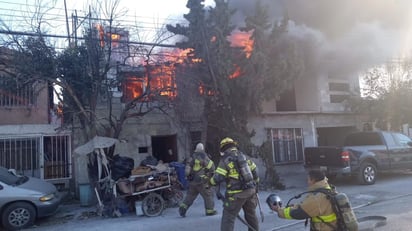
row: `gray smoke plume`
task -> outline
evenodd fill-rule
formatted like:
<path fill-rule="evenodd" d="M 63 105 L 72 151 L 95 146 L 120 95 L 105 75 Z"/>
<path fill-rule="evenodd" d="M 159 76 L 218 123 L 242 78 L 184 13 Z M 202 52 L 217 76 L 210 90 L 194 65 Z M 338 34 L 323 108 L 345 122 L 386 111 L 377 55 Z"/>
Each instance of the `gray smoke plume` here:
<path fill-rule="evenodd" d="M 357 73 L 375 65 L 380 65 L 393 58 L 398 57 L 407 52 L 404 47 L 409 29 L 412 29 L 412 16 L 409 16 L 412 8 L 412 1 L 408 0 L 329 0 L 264 0 L 263 3 L 267 5 L 272 20 L 279 19 L 288 14 L 290 21 L 288 36 L 290 40 L 298 43 L 305 53 L 305 58 L 311 61 L 311 68 L 324 71 L 335 76 L 343 76 Z M 237 9 L 235 20 L 242 22 L 245 16 L 253 13 L 256 0 L 230 0 L 231 7 Z"/>

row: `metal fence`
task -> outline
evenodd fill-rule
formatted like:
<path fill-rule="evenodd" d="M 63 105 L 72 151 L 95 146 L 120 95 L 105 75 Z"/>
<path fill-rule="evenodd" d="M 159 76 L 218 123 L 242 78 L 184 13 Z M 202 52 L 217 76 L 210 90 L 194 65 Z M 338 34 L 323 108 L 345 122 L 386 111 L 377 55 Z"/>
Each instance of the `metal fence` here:
<path fill-rule="evenodd" d="M 69 135 L 55 135 L 51 136 L 14 137 L 0 137 L 0 166 L 15 169 L 18 174 L 51 180 L 58 179 L 68 179 L 72 177 L 72 171 L 70 153 L 71 140 Z"/>

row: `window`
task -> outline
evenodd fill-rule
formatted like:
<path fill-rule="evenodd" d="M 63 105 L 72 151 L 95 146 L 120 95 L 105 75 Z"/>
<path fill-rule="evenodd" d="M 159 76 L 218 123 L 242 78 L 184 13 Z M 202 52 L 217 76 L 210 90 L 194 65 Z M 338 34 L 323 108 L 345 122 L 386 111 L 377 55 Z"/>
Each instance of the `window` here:
<path fill-rule="evenodd" d="M 144 91 L 145 93 L 146 85 L 144 79 L 133 76 L 130 76 L 125 78 L 122 82 L 122 90 L 123 94 L 121 102 L 130 102 L 130 101 L 143 95 Z"/>
<path fill-rule="evenodd" d="M 144 154 L 148 153 L 148 147 L 139 147 L 138 150 L 139 155 L 140 154 L 144 153 Z"/>
<path fill-rule="evenodd" d="M 0 107 L 17 107 L 34 105 L 35 101 L 33 85 L 18 86 L 14 80 L 7 78 L 1 78 L 0 83 Z"/>
<path fill-rule="evenodd" d="M 160 96 L 173 100 L 177 96 L 177 92 L 173 68 L 173 66 L 167 65 L 157 65 L 150 68 L 152 69 L 149 74 L 144 71 L 137 71 L 125 72 L 120 74 L 120 78 L 122 78 L 121 87 L 123 93 L 122 100 L 121 98 L 122 103 L 126 103 L 141 96 L 146 92 L 149 85 L 150 85 L 150 93 L 151 94 L 147 95 L 151 100 L 153 96 Z M 147 83 L 150 76 L 150 84 Z"/>
<path fill-rule="evenodd" d="M 348 83 L 344 83 L 330 82 L 329 85 L 329 91 L 340 91 L 349 92 L 350 88 Z"/>
<path fill-rule="evenodd" d="M 330 103 L 341 103 L 346 100 L 348 99 L 348 95 L 330 95 Z"/>
<path fill-rule="evenodd" d="M 408 136 L 398 133 L 394 133 L 396 134 L 393 134 L 395 140 L 398 145 L 403 146 L 409 147 L 408 143 L 412 141 L 411 140 Z"/>
<path fill-rule="evenodd" d="M 363 132 L 359 133 L 354 133 L 347 136 L 344 143 L 345 146 L 359 146 L 378 145 L 384 145 L 383 141 L 381 137 L 378 133 L 374 132 Z"/>
<path fill-rule="evenodd" d="M 112 48 L 118 48 L 119 46 L 120 38 L 121 38 L 120 34 L 112 33 L 113 34 L 108 33 L 107 36 L 110 37 L 112 46 Z"/>
<path fill-rule="evenodd" d="M 34 137 L 20 138 L 4 138 L 0 139 L 0 166 L 14 169 L 20 174 L 40 178 L 42 168 L 44 171 L 44 179 L 56 179 L 69 178 L 71 174 L 70 170 L 71 166 L 71 162 L 69 150 L 70 142 L 70 136 L 66 135 L 59 135 L 55 136 Z M 42 167 L 41 163 L 45 164 Z"/>
<path fill-rule="evenodd" d="M 302 128 L 273 128 L 268 130 L 269 136 L 272 140 L 272 151 L 273 159 L 274 163 L 285 163 L 298 162 L 303 161 L 303 148 L 304 150 L 303 141 Z"/>

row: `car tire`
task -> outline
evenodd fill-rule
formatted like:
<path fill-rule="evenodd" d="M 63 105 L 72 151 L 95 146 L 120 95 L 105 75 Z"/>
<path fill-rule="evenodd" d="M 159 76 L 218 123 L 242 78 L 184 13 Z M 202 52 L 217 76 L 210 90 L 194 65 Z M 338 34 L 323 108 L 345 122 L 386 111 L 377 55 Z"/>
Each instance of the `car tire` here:
<path fill-rule="evenodd" d="M 30 204 L 25 202 L 15 202 L 5 207 L 1 215 L 2 223 L 3 227 L 7 230 L 18 230 L 29 227 L 33 225 L 36 217 L 36 210 L 33 205 Z"/>
<path fill-rule="evenodd" d="M 375 183 L 377 175 L 377 169 L 375 165 L 371 163 L 367 162 L 361 164 L 358 175 L 358 180 L 360 184 L 369 185 L 371 185 Z"/>

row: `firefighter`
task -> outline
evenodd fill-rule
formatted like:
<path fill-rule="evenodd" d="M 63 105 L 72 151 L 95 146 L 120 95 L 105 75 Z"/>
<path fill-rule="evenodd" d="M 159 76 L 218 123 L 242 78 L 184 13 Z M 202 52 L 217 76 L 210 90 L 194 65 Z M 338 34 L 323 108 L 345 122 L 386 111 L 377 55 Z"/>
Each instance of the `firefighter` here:
<path fill-rule="evenodd" d="M 218 199 L 222 199 L 224 203 L 223 213 L 221 221 L 221 231 L 234 231 L 234 222 L 237 217 L 249 227 L 249 231 L 259 231 L 259 223 L 256 213 L 256 209 L 258 201 L 257 194 L 257 186 L 259 179 L 257 173 L 257 169 L 256 164 L 245 156 L 237 147 L 237 142 L 227 136 L 220 143 L 221 159 L 213 177 L 211 178 L 210 183 L 213 186 L 218 185 L 222 182 L 226 182 L 226 187 L 225 198 L 220 193 L 218 189 L 217 193 Z M 242 208 L 245 215 L 245 220 L 239 217 L 239 213 Z"/>
<path fill-rule="evenodd" d="M 214 174 L 215 166 L 212 160 L 208 156 L 208 154 L 204 151 L 204 147 L 202 143 L 198 143 L 194 152 L 191 157 L 186 160 L 185 173 L 189 183 L 187 193 L 185 198 L 179 208 L 179 212 L 180 216 L 185 217 L 188 209 L 192 204 L 199 194 L 203 197 L 206 216 L 211 216 L 217 214 L 217 212 L 214 208 L 214 201 L 213 192 L 208 182 L 213 175 Z"/>
<path fill-rule="evenodd" d="M 319 192 L 315 192 L 313 193 L 309 193 L 308 195 L 300 204 L 294 205 L 284 208 L 274 205 L 270 206 L 272 210 L 277 212 L 280 218 L 291 219 L 310 219 L 310 231 L 331 231 L 335 230 L 336 226 L 337 217 L 333 210 L 331 202 L 327 198 L 326 194 Z M 331 190 L 331 188 L 327 181 L 327 179 L 322 171 L 316 170 L 309 171 L 307 180 L 308 184 L 308 191 L 315 191 L 320 189 L 324 189 Z"/>

